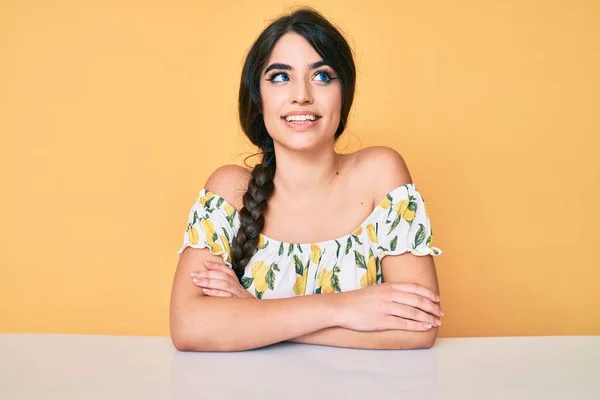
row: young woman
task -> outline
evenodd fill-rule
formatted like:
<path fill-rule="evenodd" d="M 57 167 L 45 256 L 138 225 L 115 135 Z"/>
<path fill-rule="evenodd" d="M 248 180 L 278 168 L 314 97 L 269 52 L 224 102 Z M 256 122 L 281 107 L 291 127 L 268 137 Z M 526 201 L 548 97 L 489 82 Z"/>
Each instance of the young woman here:
<path fill-rule="evenodd" d="M 434 257 L 442 252 L 431 244 L 432 230 L 423 199 L 412 180 L 404 160 L 398 152 L 386 147 L 369 147 L 348 155 L 335 152 L 334 145 L 345 129 L 354 94 L 356 73 L 351 50 L 340 32 L 320 14 L 311 8 L 302 8 L 271 23 L 258 38 L 248 53 L 243 69 L 239 94 L 240 125 L 252 143 L 261 149 L 262 162 L 250 170 L 230 164 L 216 169 L 205 183 L 191 209 L 172 289 L 170 322 L 172 342 L 181 351 L 229 351 L 253 349 L 282 341 L 291 341 L 352 348 L 407 349 L 432 347 L 442 315 Z"/>

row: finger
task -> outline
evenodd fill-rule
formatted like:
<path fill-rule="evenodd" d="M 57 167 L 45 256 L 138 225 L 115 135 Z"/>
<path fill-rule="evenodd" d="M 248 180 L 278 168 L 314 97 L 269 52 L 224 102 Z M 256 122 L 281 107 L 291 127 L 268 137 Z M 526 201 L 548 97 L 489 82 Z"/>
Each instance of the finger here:
<path fill-rule="evenodd" d="M 193 281 L 195 285 L 203 288 L 222 291 L 227 292 L 237 297 L 242 297 L 241 288 L 236 285 L 231 284 L 231 282 L 224 280 L 217 279 L 199 278 L 194 278 Z"/>
<path fill-rule="evenodd" d="M 427 331 L 432 328 L 431 324 L 423 322 L 419 322 L 392 316 L 386 319 L 386 323 L 390 329 L 404 330 L 411 331 Z"/>
<path fill-rule="evenodd" d="M 431 301 L 431 300 L 425 297 L 411 293 L 405 292 L 398 292 L 393 295 L 393 300 L 395 303 L 404 304 L 421 310 L 433 315 L 440 317 L 442 316 L 442 313 L 440 305 Z"/>
<path fill-rule="evenodd" d="M 433 302 L 440 302 L 439 296 L 435 294 L 432 290 L 424 286 L 418 284 L 412 283 L 391 283 L 391 286 L 395 289 L 399 291 L 408 292 L 416 294 L 429 299 Z"/>
<path fill-rule="evenodd" d="M 438 318 L 430 314 L 413 307 L 402 304 L 390 303 L 388 311 L 389 314 L 406 319 L 409 319 L 417 322 L 421 322 L 430 324 L 437 327 L 441 325 L 441 320 Z"/>
<path fill-rule="evenodd" d="M 205 265 L 207 269 L 212 270 L 217 270 L 226 273 L 237 280 L 237 277 L 235 273 L 232 268 L 231 268 L 225 264 L 221 263 L 206 262 Z"/>
<path fill-rule="evenodd" d="M 229 275 L 222 271 L 210 271 L 206 270 L 208 271 L 201 271 L 193 273 L 191 275 L 196 278 L 201 278 L 216 279 L 229 281 L 233 281 L 233 280 L 230 275 Z M 235 279 L 235 282 L 237 282 L 237 279 Z"/>
<path fill-rule="evenodd" d="M 202 288 L 203 292 L 208 296 L 215 297 L 233 297 L 233 295 L 231 293 L 224 291 L 212 289 Z"/>

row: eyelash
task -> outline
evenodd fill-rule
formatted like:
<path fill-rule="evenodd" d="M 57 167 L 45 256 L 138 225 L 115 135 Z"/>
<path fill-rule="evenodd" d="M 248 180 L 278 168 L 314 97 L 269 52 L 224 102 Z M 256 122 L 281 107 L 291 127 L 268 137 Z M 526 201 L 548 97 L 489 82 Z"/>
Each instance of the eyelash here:
<path fill-rule="evenodd" d="M 326 81 L 321 81 L 324 83 L 329 83 L 336 79 L 338 79 L 333 77 L 332 77 L 330 73 L 324 70 L 320 70 L 322 71 L 317 71 L 315 75 L 323 74 L 327 76 L 328 80 Z M 274 82 L 274 79 L 276 76 L 284 74 L 287 75 L 287 73 L 283 72 L 275 72 L 271 74 L 267 80 L 272 83 L 281 83 L 279 82 Z"/>

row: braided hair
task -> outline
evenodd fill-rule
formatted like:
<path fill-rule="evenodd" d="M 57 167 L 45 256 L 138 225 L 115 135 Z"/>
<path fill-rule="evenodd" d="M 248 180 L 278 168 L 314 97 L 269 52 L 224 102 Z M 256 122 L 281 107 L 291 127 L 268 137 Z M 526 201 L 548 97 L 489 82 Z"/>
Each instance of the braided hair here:
<path fill-rule="evenodd" d="M 242 129 L 251 142 L 261 150 L 262 162 L 255 166 L 246 192 L 243 197 L 243 207 L 240 211 L 240 227 L 231 245 L 232 267 L 240 279 L 246 266 L 256 250 L 264 224 L 264 215 L 270 198 L 274 191 L 274 180 L 276 165 L 274 143 L 266 128 L 261 110 L 262 106 L 260 91 L 261 72 L 270 57 L 271 52 L 277 41 L 286 33 L 296 33 L 305 38 L 315 50 L 336 72 L 341 85 L 342 101 L 339 124 L 334 137 L 336 141 L 342 133 L 346 126 L 355 91 L 356 71 L 352 51 L 340 31 L 320 13 L 309 7 L 301 7 L 295 11 L 280 17 L 269 24 L 256 40 L 250 49 L 243 66 L 238 99 L 239 118 Z"/>

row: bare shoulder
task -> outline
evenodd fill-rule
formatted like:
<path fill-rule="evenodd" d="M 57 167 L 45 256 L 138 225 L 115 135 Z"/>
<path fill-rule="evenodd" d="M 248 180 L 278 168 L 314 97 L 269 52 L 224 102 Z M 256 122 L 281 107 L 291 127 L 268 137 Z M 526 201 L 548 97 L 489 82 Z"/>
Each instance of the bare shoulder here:
<path fill-rule="evenodd" d="M 359 150 L 356 154 L 358 168 L 369 184 L 368 185 L 371 189 L 374 197 L 374 201 L 378 201 L 392 190 L 408 183 L 412 183 L 412 179 L 407 165 L 401 154 L 396 150 L 392 148 L 384 146 L 373 146 Z"/>
<path fill-rule="evenodd" d="M 251 178 L 251 170 L 242 166 L 232 164 L 228 164 L 219 167 L 210 175 L 204 186 L 204 188 L 216 194 L 224 199 L 239 211 L 243 205 L 243 196 L 247 189 L 248 183 Z"/>

